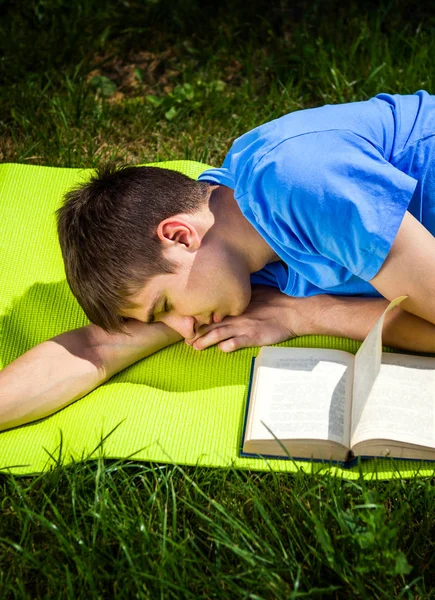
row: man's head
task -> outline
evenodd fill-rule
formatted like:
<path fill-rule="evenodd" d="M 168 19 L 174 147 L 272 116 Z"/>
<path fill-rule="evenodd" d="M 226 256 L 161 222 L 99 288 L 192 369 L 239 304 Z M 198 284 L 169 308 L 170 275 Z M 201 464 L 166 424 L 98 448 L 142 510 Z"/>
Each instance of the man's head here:
<path fill-rule="evenodd" d="M 250 297 L 249 270 L 243 259 L 238 259 L 236 248 L 240 241 L 231 232 L 231 216 L 223 214 L 219 228 L 215 226 L 215 216 L 210 207 L 210 197 L 214 189 L 220 199 L 220 189 L 203 182 L 197 182 L 177 172 L 154 167 L 129 167 L 118 169 L 108 168 L 101 170 L 87 183 L 69 192 L 62 207 L 57 211 L 59 239 L 65 264 L 66 277 L 71 289 L 90 321 L 110 332 L 125 331 L 126 319 L 133 318 L 146 322 L 163 321 L 187 338 L 192 337 L 198 325 L 220 320 L 227 315 L 239 314 L 245 309 Z M 218 205 L 225 205 L 225 197 Z"/>
<path fill-rule="evenodd" d="M 132 295 L 136 294 L 153 276 L 176 271 L 176 265 L 169 262 L 162 254 L 162 246 L 156 232 L 160 222 L 177 213 L 192 214 L 205 204 L 210 193 L 208 184 L 197 182 L 175 171 L 150 167 L 130 167 L 118 169 L 107 167 L 101 170 L 85 184 L 72 190 L 66 195 L 64 204 L 57 212 L 59 239 L 64 260 L 67 280 L 79 303 L 90 320 L 108 331 L 122 331 L 125 320 L 120 315 L 123 310 L 130 308 Z"/>

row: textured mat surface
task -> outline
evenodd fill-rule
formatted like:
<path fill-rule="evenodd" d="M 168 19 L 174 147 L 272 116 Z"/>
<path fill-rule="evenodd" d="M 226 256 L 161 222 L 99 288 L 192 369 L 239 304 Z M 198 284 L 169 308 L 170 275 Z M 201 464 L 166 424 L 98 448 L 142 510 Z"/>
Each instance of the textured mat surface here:
<path fill-rule="evenodd" d="M 128 368 L 83 398 L 50 417 L 22 427 L 0 433 L 0 470 L 17 474 L 35 474 L 49 469 L 60 458 L 63 463 L 94 458 L 100 454 L 99 444 L 104 437 L 103 455 L 115 458 L 134 456 L 135 460 L 221 467 L 233 466 L 258 470 L 295 471 L 299 469 L 309 472 L 325 471 L 354 480 L 362 470 L 365 477 L 389 478 L 395 476 L 432 475 L 434 467 L 431 463 L 379 460 L 362 461 L 360 465 L 350 469 L 316 463 L 239 458 L 239 450 L 251 360 L 259 349 L 245 349 L 227 355 L 214 348 L 198 353 L 181 342 Z M 0 369 L 34 345 L 67 330 L 85 325 L 88 321 L 69 290 L 65 278 L 60 250 L 58 246 L 54 211 L 60 206 L 63 194 L 73 185 L 89 177 L 91 170 L 54 168 L 3 163 L 0 167 Z M 311 336 L 282 345 L 334 347 L 355 352 L 359 345 L 349 340 Z M 194 178 L 208 166 L 190 161 L 173 161 L 156 165 L 181 171 Z"/>

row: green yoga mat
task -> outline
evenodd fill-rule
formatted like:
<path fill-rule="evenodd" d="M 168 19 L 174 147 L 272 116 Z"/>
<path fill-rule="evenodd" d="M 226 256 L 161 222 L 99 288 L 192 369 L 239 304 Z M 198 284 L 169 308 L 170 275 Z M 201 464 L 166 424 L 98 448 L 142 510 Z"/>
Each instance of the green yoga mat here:
<path fill-rule="evenodd" d="M 300 461 L 251 459 L 241 458 L 239 452 L 251 362 L 258 349 L 249 348 L 226 354 L 213 347 L 199 353 L 181 342 L 129 367 L 83 398 L 49 417 L 21 427 L 0 433 L 0 471 L 21 475 L 35 474 L 48 470 L 56 464 L 91 459 L 101 455 L 111 458 L 133 457 L 137 460 L 215 467 L 229 467 L 259 470 L 324 472 L 352 479 L 358 478 L 361 471 L 365 477 L 389 478 L 394 476 L 433 475 L 434 467 L 431 463 L 385 460 L 361 461 L 360 465 L 349 469 L 327 464 Z M 63 193 L 73 185 L 89 177 L 91 170 L 44 167 L 3 163 L 0 167 L 0 315 L 1 321 L 0 368 L 4 367 L 31 347 L 64 331 L 85 325 L 89 322 L 67 287 L 56 233 L 55 210 L 61 205 Z M 337 338 L 311 336 L 288 342 L 282 345 L 333 347 L 355 352 L 359 343 Z M 208 166 L 193 161 L 174 161 L 153 165 L 178 170 L 194 178 Z"/>

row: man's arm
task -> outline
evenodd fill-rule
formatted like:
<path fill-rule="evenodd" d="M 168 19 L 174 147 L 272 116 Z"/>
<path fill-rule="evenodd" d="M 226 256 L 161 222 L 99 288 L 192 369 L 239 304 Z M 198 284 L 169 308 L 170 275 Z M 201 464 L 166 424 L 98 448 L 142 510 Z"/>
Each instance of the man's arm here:
<path fill-rule="evenodd" d="M 383 298 L 367 298 L 339 296 L 319 295 L 305 300 L 311 301 L 312 307 L 309 327 L 312 333 L 351 338 L 359 341 L 363 341 L 388 305 L 390 301 Z M 435 325 L 402 309 L 403 301 L 400 306 L 393 309 L 385 316 L 382 334 L 382 341 L 383 345 L 406 351 L 412 351 L 428 353 L 435 353 Z"/>
<path fill-rule="evenodd" d="M 139 360 L 181 339 L 180 335 L 162 323 L 147 325 L 132 319 L 128 324 L 130 336 L 123 334 L 108 334 L 102 329 L 93 324 L 61 334 L 36 346 L 11 363 L 0 372 L 0 431 L 48 416 L 82 397 L 120 371 Z"/>
<path fill-rule="evenodd" d="M 275 344 L 297 336 L 317 334 L 344 337 L 363 341 L 390 302 L 383 298 L 368 298 L 325 295 L 318 295 L 306 298 L 297 298 L 285 295 L 273 287 L 261 286 L 253 286 L 251 303 L 242 315 L 235 317 L 227 317 L 220 323 L 202 327 L 195 338 L 187 342 L 196 349 L 202 350 L 217 343 L 221 350 L 228 352 L 245 347 Z M 383 329 L 383 344 L 405 350 L 435 353 L 435 325 L 398 307 L 386 314 Z"/>
<path fill-rule="evenodd" d="M 385 298 L 391 300 L 399 296 L 405 295 L 409 297 L 401 303 L 401 308 L 430 322 L 435 324 L 435 237 L 407 211 L 393 245 L 383 265 L 378 273 L 370 282 Z"/>

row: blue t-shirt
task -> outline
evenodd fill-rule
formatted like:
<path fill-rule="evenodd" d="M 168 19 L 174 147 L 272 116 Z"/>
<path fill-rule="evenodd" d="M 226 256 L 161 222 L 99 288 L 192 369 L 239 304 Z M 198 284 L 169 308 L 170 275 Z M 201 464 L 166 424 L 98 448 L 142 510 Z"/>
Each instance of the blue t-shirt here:
<path fill-rule="evenodd" d="M 231 187 L 243 214 L 279 256 L 281 261 L 268 264 L 264 269 L 251 275 L 251 282 L 277 286 L 284 293 L 295 296 L 309 296 L 321 293 L 378 296 L 378 292 L 368 283 L 379 271 L 393 243 L 407 209 L 430 231 L 435 235 L 435 170 L 432 166 L 435 155 L 435 97 L 422 91 L 407 96 L 380 94 L 368 101 L 326 106 L 294 112 L 260 126 L 238 138 L 233 144 L 221 168 L 208 169 L 198 179 Z"/>

